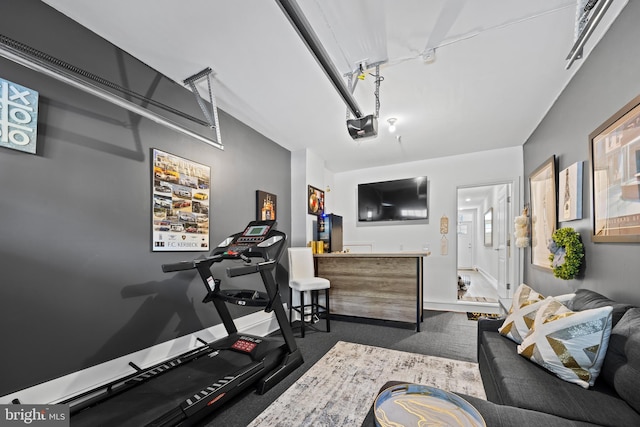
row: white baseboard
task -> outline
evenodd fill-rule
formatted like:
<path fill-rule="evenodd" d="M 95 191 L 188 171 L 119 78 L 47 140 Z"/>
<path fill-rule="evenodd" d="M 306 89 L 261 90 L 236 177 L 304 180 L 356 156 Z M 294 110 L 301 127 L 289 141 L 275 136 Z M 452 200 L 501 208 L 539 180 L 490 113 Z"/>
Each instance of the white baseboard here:
<path fill-rule="evenodd" d="M 196 338 L 209 342 L 228 336 L 223 324 L 219 324 L 212 327 L 150 347 L 68 375 L 0 397 L 0 404 L 10 404 L 15 398 L 22 402 L 32 404 L 54 404 L 128 375 L 134 373 L 133 368 L 127 364 L 132 362 L 143 369 L 180 355 L 188 351 L 203 346 Z M 265 336 L 279 329 L 274 313 L 268 313 L 261 311 L 234 320 L 238 331 L 257 336 Z"/>
<path fill-rule="evenodd" d="M 463 312 L 479 312 L 491 314 L 500 314 L 500 309 L 499 304 L 495 303 L 464 301 L 459 300 L 456 302 L 444 302 L 424 301 L 424 310 L 446 311 Z"/>

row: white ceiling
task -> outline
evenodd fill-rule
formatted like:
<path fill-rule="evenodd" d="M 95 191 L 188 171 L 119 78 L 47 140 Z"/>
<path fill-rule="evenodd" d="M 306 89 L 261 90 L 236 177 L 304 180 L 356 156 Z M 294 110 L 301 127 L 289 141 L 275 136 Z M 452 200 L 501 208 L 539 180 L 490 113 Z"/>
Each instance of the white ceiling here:
<path fill-rule="evenodd" d="M 497 188 L 506 184 L 497 184 L 493 185 L 472 187 L 457 188 L 457 204 L 458 210 L 473 209 L 478 209 L 483 206 L 486 200 L 490 200 L 497 191 Z"/>
<path fill-rule="evenodd" d="M 184 79 L 210 66 L 214 71 L 214 90 L 219 107 L 289 150 L 309 149 L 326 160 L 325 167 L 335 172 L 521 145 L 525 142 L 584 60 L 577 61 L 567 72 L 565 59 L 573 43 L 576 0 L 297 0 L 340 70 L 345 71 L 346 39 L 362 44 L 376 37 L 385 41 L 388 61 L 381 66 L 380 111 L 379 136 L 354 142 L 346 131 L 346 106 L 274 0 L 120 0 L 98 1 L 74 0 L 43 0 L 49 4 L 180 84 Z M 374 113 L 373 78 L 358 82 L 354 95 L 364 114 Z M 615 0 L 586 47 L 587 54 L 626 4 L 626 0 Z M 392 136 L 384 126 L 389 117 L 397 118 L 397 133 Z M 427 46 L 435 48 L 435 60 L 426 62 L 421 55 Z M 373 30 L 374 35 L 357 38 L 360 27 Z M 362 17 L 384 24 L 368 25 L 359 22 Z M 234 141 L 226 138 L 222 127 L 223 144 L 232 145 Z M 346 17 L 341 24 L 332 20 L 334 15 Z"/>

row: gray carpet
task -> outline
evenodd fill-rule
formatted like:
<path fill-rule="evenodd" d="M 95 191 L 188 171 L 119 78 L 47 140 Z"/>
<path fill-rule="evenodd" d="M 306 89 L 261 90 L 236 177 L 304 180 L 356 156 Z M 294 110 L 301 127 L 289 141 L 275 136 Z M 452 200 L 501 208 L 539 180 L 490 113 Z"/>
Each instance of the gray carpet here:
<path fill-rule="evenodd" d="M 425 311 L 421 332 L 417 334 L 414 330 L 380 324 L 365 323 L 343 320 L 331 320 L 331 333 L 308 331 L 304 339 L 299 338 L 299 332 L 296 330 L 297 344 L 304 357 L 305 363 L 272 389 L 263 395 L 258 395 L 249 390 L 218 412 L 202 422 L 200 426 L 212 427 L 216 426 L 235 427 L 245 427 L 297 380 L 339 341 L 344 341 L 427 355 L 472 362 L 476 362 L 476 344 L 477 322 L 468 320 L 465 313 Z M 324 319 L 319 325 L 324 328 Z"/>

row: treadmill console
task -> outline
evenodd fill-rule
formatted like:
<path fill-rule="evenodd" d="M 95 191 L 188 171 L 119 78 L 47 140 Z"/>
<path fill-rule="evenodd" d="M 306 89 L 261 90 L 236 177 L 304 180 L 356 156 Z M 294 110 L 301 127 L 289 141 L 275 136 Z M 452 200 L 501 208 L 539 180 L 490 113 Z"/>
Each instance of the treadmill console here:
<path fill-rule="evenodd" d="M 284 239 L 283 235 L 275 230 L 276 221 L 272 220 L 267 220 L 263 221 L 251 221 L 246 227 L 244 231 L 231 236 L 221 242 L 213 252 L 215 254 L 222 254 L 232 256 L 243 254 L 248 256 L 255 255 L 262 255 L 264 251 L 262 248 L 267 248 Z"/>
<path fill-rule="evenodd" d="M 268 232 L 272 225 L 266 224 L 252 224 L 250 223 L 245 230 L 235 241 L 239 244 L 257 244 L 263 241 Z"/>

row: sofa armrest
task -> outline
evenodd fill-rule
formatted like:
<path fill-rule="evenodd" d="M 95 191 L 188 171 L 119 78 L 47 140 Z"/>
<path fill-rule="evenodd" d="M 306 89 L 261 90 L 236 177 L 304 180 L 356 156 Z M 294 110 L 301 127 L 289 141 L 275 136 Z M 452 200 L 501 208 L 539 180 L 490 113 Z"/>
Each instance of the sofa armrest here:
<path fill-rule="evenodd" d="M 478 335 L 482 332 L 487 331 L 497 332 L 500 327 L 504 322 L 504 317 L 496 318 L 488 318 L 480 317 L 477 322 L 478 328 Z"/>
<path fill-rule="evenodd" d="M 482 341 L 482 335 L 484 331 L 493 332 L 497 332 L 504 322 L 504 318 L 486 318 L 480 317 L 477 322 L 477 359 L 479 362 L 480 353 L 480 349 Z"/>

